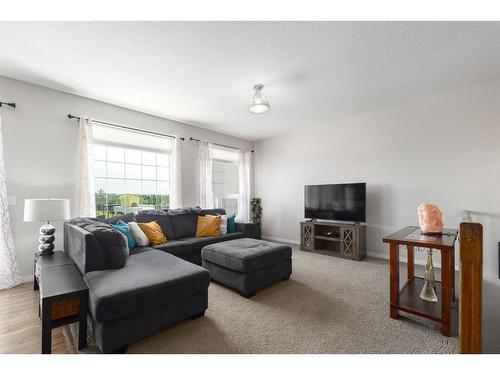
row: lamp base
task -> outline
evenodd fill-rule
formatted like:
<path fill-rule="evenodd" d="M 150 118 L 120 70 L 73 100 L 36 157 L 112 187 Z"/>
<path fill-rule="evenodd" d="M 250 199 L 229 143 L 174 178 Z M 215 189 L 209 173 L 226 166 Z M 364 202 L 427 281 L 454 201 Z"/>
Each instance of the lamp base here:
<path fill-rule="evenodd" d="M 429 249 L 428 252 L 427 262 L 425 268 L 425 272 L 424 285 L 421 291 L 420 295 L 420 299 L 434 303 L 438 301 L 435 289 L 435 275 L 434 271 L 432 253 L 432 249 Z"/>
<path fill-rule="evenodd" d="M 54 235 L 55 231 L 55 227 L 48 222 L 39 229 L 40 236 L 39 239 L 38 255 L 48 255 L 53 254 L 55 246 L 54 243 L 55 237 Z"/>

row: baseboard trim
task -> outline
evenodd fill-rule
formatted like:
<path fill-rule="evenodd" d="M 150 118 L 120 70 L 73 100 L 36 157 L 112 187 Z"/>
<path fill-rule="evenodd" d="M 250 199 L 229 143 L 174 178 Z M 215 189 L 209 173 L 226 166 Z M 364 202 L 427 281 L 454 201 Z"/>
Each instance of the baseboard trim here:
<path fill-rule="evenodd" d="M 270 241 L 273 241 L 287 244 L 294 245 L 300 245 L 300 241 L 293 240 L 284 238 L 268 236 L 262 236 L 262 239 Z"/>
<path fill-rule="evenodd" d="M 21 279 L 22 283 L 32 282 L 34 277 L 34 275 L 32 274 L 30 275 L 22 276 Z"/>
<path fill-rule="evenodd" d="M 265 240 L 273 241 L 293 245 L 300 245 L 300 241 L 285 238 L 270 236 L 263 236 L 262 238 Z M 389 255 L 387 251 L 387 253 L 373 252 L 367 251 L 367 256 L 380 259 L 389 260 Z M 434 256 L 433 258 L 434 268 L 441 268 L 440 256 Z M 405 263 L 407 262 L 406 252 L 401 249 L 400 254 L 400 262 Z M 415 258 L 414 261 L 416 265 L 420 265 L 425 266 L 426 264 L 426 260 Z M 456 260 L 455 271 L 459 271 L 459 265 Z"/>

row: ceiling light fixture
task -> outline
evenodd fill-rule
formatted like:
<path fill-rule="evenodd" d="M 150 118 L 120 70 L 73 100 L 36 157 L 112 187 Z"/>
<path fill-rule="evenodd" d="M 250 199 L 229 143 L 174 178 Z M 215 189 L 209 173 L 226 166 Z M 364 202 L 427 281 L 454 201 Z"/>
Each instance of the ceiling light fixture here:
<path fill-rule="evenodd" d="M 266 96 L 262 93 L 262 89 L 264 88 L 264 85 L 260 84 L 256 84 L 254 87 L 255 93 L 252 100 L 251 104 L 248 105 L 248 109 L 250 113 L 257 114 L 261 114 L 266 112 L 270 109 L 270 105 L 268 100 Z"/>

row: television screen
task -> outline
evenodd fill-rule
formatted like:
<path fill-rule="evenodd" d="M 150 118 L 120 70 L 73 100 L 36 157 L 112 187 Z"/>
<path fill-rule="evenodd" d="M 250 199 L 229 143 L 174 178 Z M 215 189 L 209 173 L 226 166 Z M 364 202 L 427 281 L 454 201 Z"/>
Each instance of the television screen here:
<path fill-rule="evenodd" d="M 305 218 L 316 219 L 344 221 L 357 222 L 366 222 L 366 183 L 350 183 L 348 184 L 310 185 L 305 185 Z"/>

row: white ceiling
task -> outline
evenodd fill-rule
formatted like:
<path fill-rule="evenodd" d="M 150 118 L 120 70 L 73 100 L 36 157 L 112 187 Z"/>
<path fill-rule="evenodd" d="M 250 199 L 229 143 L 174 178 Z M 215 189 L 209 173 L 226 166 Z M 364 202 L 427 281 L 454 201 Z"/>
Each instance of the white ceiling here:
<path fill-rule="evenodd" d="M 275 22 L 0 22 L 0 75 L 6 76 L 99 100 L 249 139 L 261 139 L 311 124 L 330 124 L 337 118 L 396 104 L 415 97 L 500 78 L 500 22 Z M 246 109 L 252 95 L 253 83 L 263 83 L 272 107 L 265 115 L 251 115 Z"/>

